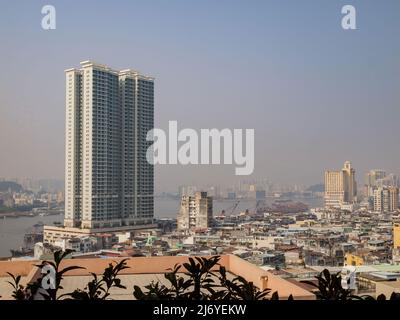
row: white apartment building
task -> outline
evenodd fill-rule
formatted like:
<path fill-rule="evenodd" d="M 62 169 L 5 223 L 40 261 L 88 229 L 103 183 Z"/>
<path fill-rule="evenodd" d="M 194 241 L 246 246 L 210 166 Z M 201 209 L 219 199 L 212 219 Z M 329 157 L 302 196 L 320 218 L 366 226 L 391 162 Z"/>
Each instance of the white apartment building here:
<path fill-rule="evenodd" d="M 151 224 L 154 212 L 154 168 L 146 159 L 146 152 L 152 141 L 146 141 L 147 132 L 154 128 L 154 79 L 132 70 L 116 71 L 106 66 L 88 61 L 83 61 L 80 69 L 69 69 L 65 71 L 66 77 L 66 141 L 65 174 L 65 227 L 89 229 L 112 228 Z"/>
<path fill-rule="evenodd" d="M 374 207 L 374 211 L 377 212 L 393 212 L 397 210 L 398 209 L 399 189 L 396 187 L 379 187 L 375 189 L 374 190 L 373 195 Z"/>

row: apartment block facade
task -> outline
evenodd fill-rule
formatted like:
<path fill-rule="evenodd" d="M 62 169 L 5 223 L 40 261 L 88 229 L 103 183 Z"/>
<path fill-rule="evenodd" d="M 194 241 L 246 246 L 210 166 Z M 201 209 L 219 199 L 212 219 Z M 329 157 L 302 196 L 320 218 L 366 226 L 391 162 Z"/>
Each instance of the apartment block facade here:
<path fill-rule="evenodd" d="M 398 209 L 399 189 L 400 188 L 394 187 L 379 187 L 375 189 L 374 190 L 373 198 L 374 204 L 374 211 L 377 212 L 393 212 L 397 210 Z"/>
<path fill-rule="evenodd" d="M 211 225 L 213 213 L 213 198 L 208 196 L 207 197 L 207 192 L 196 192 L 194 196 L 183 195 L 181 201 L 180 210 L 178 215 L 177 224 L 178 230 L 182 231 L 186 230 L 205 229 L 210 227 Z"/>
<path fill-rule="evenodd" d="M 66 133 L 65 176 L 65 215 L 64 226 L 91 229 L 121 227 L 152 223 L 154 208 L 154 168 L 146 159 L 146 152 L 152 142 L 146 140 L 147 132 L 154 128 L 154 79 L 132 70 L 116 71 L 106 66 L 88 61 L 83 61 L 79 69 L 66 69 Z"/>

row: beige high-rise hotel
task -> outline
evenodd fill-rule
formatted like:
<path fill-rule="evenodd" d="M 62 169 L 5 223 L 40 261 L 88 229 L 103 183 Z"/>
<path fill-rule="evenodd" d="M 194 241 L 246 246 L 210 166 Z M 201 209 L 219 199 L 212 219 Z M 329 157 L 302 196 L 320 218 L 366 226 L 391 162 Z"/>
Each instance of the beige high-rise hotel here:
<path fill-rule="evenodd" d="M 350 161 L 345 161 L 343 169 L 336 171 L 325 171 L 325 207 L 338 208 L 343 205 L 356 203 L 357 199 L 357 188 L 355 178 L 355 169 L 351 165 Z"/>

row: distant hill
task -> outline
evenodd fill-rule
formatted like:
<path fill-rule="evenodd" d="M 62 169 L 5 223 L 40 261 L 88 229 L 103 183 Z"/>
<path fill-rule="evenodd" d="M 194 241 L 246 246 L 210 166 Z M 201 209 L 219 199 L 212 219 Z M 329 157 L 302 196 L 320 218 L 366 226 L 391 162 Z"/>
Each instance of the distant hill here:
<path fill-rule="evenodd" d="M 23 187 L 19 184 L 15 182 L 11 181 L 0 181 L 0 192 L 7 192 L 10 188 L 12 192 L 19 192 L 23 190 Z"/>
<path fill-rule="evenodd" d="M 307 191 L 316 192 L 324 192 L 324 184 L 317 184 L 310 186 L 307 190 Z"/>

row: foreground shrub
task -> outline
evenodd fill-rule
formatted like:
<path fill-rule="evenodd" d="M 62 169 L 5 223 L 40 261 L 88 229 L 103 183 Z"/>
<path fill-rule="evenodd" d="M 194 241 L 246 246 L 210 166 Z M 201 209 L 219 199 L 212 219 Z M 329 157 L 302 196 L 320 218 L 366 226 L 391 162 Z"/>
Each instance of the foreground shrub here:
<path fill-rule="evenodd" d="M 172 271 L 164 274 L 165 279 L 169 282 L 169 287 L 159 282 L 153 282 L 145 287 L 145 293 L 139 286 L 134 286 L 134 295 L 136 299 L 141 300 L 264 300 L 271 290 L 269 289 L 259 290 L 253 283 L 248 281 L 242 277 L 238 276 L 232 280 L 228 280 L 225 268 L 219 265 L 220 256 L 216 256 L 209 258 L 199 257 L 189 258 L 189 262 L 181 265 L 175 265 Z M 183 273 L 186 277 L 180 276 L 179 273 L 183 266 Z M 219 267 L 218 274 L 214 271 L 218 265 Z M 276 292 L 273 297 L 278 298 Z"/>
<path fill-rule="evenodd" d="M 134 286 L 133 296 L 138 300 L 267 300 L 279 300 L 278 292 L 274 292 L 270 297 L 271 289 L 268 288 L 261 290 L 251 282 L 240 276 L 229 277 L 225 268 L 219 264 L 220 256 L 215 256 L 210 258 L 200 257 L 189 257 L 188 262 L 175 265 L 174 268 L 164 274 L 167 286 L 160 282 L 151 282 L 142 289 L 138 286 Z M 56 251 L 52 261 L 43 261 L 37 266 L 42 272 L 51 269 L 53 273 L 52 286 L 43 286 L 43 283 L 49 285 L 48 273 L 45 273 L 35 281 L 25 286 L 21 285 L 21 276 L 8 273 L 12 280 L 7 282 L 12 286 L 12 297 L 16 300 L 35 300 L 39 299 L 54 300 L 66 299 L 71 300 L 105 300 L 110 299 L 110 289 L 115 288 L 126 289 L 119 277 L 120 272 L 128 267 L 125 259 L 118 262 L 110 263 L 101 276 L 91 273 L 93 279 L 87 283 L 83 290 L 77 288 L 72 292 L 59 295 L 59 290 L 63 289 L 62 282 L 65 274 L 70 271 L 85 268 L 77 266 L 70 266 L 63 269 L 60 268 L 61 262 L 73 251 Z M 352 290 L 342 288 L 340 273 L 332 274 L 325 268 L 316 278 L 318 282 L 304 281 L 317 289 L 315 293 L 318 300 L 387 300 L 386 296 L 380 294 L 376 299 L 368 295 L 359 296 L 352 294 Z M 400 300 L 400 293 L 392 293 L 389 300 Z M 288 300 L 294 300 L 291 295 Z"/>
<path fill-rule="evenodd" d="M 383 300 L 387 300 L 386 296 L 382 294 L 375 298 L 369 295 L 362 295 L 360 296 L 352 294 L 351 290 L 343 288 L 341 282 L 341 277 L 340 272 L 335 274 L 331 274 L 328 269 L 324 269 L 319 275 L 315 277 L 318 281 L 317 285 L 316 283 L 309 281 L 303 281 L 306 283 L 318 289 L 316 293 L 317 299 L 322 300 Z M 400 300 L 400 293 L 393 292 L 388 300 Z"/>

